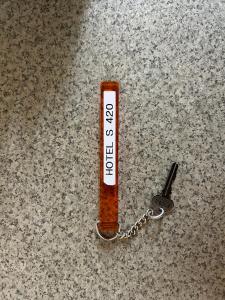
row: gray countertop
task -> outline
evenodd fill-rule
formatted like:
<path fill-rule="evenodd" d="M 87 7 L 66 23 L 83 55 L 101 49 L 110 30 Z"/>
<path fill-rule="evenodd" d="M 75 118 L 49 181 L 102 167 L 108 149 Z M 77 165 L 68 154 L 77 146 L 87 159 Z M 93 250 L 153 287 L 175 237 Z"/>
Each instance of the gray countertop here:
<path fill-rule="evenodd" d="M 225 198 L 224 194 L 225 170 L 225 2 L 221 0 L 169 0 L 51 1 L 4 1 L 0 2 L 0 251 L 0 300 L 34 299 L 167 300 L 193 299 L 208 300 L 225 300 Z M 102 80 L 119 80 L 121 85 L 120 117 L 120 220 L 123 228 L 133 223 L 150 205 L 152 195 L 160 191 L 172 161 L 179 162 L 179 170 L 172 194 L 176 208 L 174 212 L 158 222 L 151 222 L 133 241 L 105 243 L 96 239 L 95 228 L 98 212 L 99 84 Z"/>

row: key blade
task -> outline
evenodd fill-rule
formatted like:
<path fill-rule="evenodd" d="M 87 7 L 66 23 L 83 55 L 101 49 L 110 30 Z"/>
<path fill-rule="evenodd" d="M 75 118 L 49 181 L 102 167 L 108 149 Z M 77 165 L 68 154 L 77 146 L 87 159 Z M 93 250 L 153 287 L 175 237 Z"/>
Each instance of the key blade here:
<path fill-rule="evenodd" d="M 178 168 L 178 164 L 175 162 L 174 162 L 171 167 L 170 171 L 167 178 L 165 186 L 162 192 L 162 196 L 165 197 L 169 197 L 171 193 L 171 189 L 173 181 L 175 180 Z"/>

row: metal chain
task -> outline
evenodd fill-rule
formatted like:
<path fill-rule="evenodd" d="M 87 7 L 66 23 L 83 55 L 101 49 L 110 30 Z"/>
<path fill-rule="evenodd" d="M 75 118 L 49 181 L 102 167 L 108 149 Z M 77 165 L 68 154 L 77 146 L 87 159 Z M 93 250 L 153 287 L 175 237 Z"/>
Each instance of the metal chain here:
<path fill-rule="evenodd" d="M 122 239 L 128 239 L 135 236 L 140 229 L 151 219 L 152 220 L 156 220 L 162 218 L 165 212 L 163 208 L 159 208 L 160 212 L 158 215 L 154 215 L 154 211 L 151 207 L 151 209 L 147 209 L 147 210 L 138 221 L 136 221 L 134 225 L 131 226 L 129 230 L 125 231 L 119 231 L 117 234 L 117 238 Z"/>
<path fill-rule="evenodd" d="M 154 214 L 154 209 L 151 208 L 146 211 L 142 216 L 135 224 L 131 226 L 129 230 L 125 231 L 121 231 L 119 226 L 119 231 L 111 238 L 106 238 L 99 232 L 98 225 L 99 222 L 97 222 L 96 226 L 96 230 L 99 237 L 104 240 L 107 241 L 111 241 L 117 239 L 128 239 L 135 236 L 140 229 L 150 220 L 157 220 L 162 218 L 165 213 L 165 211 L 163 208 L 159 207 L 159 211 L 161 211 L 157 214 Z"/>

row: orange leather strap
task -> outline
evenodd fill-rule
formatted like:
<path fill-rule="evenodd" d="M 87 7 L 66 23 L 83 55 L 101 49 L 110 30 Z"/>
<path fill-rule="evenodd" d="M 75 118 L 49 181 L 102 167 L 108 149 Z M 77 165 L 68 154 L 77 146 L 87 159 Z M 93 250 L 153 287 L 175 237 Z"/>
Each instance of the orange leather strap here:
<path fill-rule="evenodd" d="M 116 234 L 119 228 L 118 219 L 118 145 L 119 123 L 119 83 L 115 82 L 101 82 L 100 125 L 100 175 L 99 208 L 99 218 L 98 229 L 101 234 L 107 238 L 110 238 Z"/>

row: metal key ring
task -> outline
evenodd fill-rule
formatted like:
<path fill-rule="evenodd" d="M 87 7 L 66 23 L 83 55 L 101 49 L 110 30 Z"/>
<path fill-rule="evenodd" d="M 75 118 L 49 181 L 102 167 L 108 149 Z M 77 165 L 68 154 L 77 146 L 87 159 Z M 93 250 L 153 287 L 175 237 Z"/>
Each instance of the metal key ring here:
<path fill-rule="evenodd" d="M 160 213 L 157 215 L 149 215 L 149 218 L 153 220 L 157 220 L 162 218 L 165 213 L 165 210 L 164 209 L 160 207 L 160 209 L 159 207 Z"/>
<path fill-rule="evenodd" d="M 96 225 L 96 231 L 97 233 L 100 238 L 106 241 L 110 241 L 114 240 L 118 238 L 118 233 L 114 234 L 116 235 L 111 238 L 107 238 L 103 236 L 100 232 L 98 228 L 98 224 L 101 222 L 98 221 Z M 119 227 L 119 231 L 117 232 L 120 232 L 120 224 Z"/>

